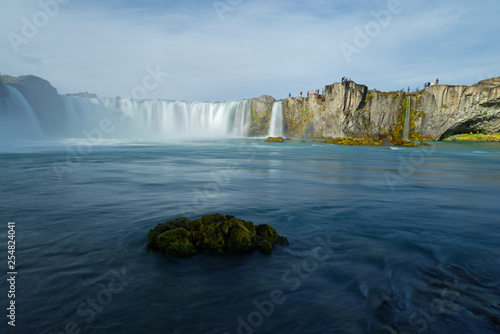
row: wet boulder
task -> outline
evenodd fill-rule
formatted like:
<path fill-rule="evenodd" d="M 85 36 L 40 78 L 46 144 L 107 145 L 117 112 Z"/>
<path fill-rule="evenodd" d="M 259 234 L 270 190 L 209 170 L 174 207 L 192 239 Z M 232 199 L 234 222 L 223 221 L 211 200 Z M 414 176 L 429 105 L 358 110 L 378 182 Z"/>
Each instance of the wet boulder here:
<path fill-rule="evenodd" d="M 148 247 L 174 257 L 188 257 L 206 251 L 221 254 L 246 253 L 257 250 L 267 254 L 271 254 L 276 244 L 288 245 L 288 240 L 284 237 L 279 235 L 274 228 L 267 224 L 255 225 L 251 222 L 241 220 L 229 215 L 217 214 L 211 214 L 192 221 L 182 216 L 174 220 L 159 224 L 149 231 L 147 238 Z"/>

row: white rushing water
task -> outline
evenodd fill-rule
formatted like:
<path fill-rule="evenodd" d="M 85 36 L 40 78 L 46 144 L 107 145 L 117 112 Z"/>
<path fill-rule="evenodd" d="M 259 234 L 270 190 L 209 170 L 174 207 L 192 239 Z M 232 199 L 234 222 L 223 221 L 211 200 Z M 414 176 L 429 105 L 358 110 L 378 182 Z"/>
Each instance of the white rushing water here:
<path fill-rule="evenodd" d="M 50 124 L 39 122 L 45 117 L 37 117 L 28 103 L 19 91 L 7 85 L 9 92 L 9 98 L 0 98 L 0 128 L 5 136 L 12 138 L 13 134 L 19 138 L 53 136 L 50 130 L 44 134 L 42 130 L 49 127 L 59 129 L 63 137 L 74 138 L 83 138 L 91 136 L 107 139 L 158 140 L 190 138 L 220 138 L 243 137 L 248 136 L 251 120 L 251 109 L 249 100 L 222 102 L 192 102 L 159 100 L 155 99 L 147 100 L 139 100 L 115 98 L 87 98 L 72 96 L 61 96 L 64 103 L 63 117 L 53 119 Z M 53 110 L 44 110 L 45 115 L 37 116 L 48 116 Z"/>
<path fill-rule="evenodd" d="M 39 121 L 30 105 L 19 91 L 12 87 L 6 85 L 9 94 L 9 98 L 0 98 L 0 138 L 5 139 L 35 139 L 43 136 L 43 132 L 39 124 Z"/>
<path fill-rule="evenodd" d="M 159 100 L 103 99 L 88 99 L 66 96 L 64 100 L 71 119 L 70 123 L 74 125 L 85 124 L 89 127 L 99 127 L 103 117 L 107 117 L 110 121 L 114 138 L 130 138 L 158 140 L 176 138 L 218 138 L 247 136 L 250 125 L 250 109 L 248 100 L 225 102 L 192 102 Z"/>
<path fill-rule="evenodd" d="M 282 105 L 282 101 L 276 101 L 273 106 L 271 113 L 269 129 L 268 136 L 275 137 L 284 136 L 284 110 Z"/>

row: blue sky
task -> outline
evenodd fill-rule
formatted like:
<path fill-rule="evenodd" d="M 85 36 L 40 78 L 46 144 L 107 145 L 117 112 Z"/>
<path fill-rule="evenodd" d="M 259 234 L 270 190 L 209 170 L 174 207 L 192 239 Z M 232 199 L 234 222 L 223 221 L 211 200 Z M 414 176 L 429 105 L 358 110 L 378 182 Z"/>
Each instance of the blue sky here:
<path fill-rule="evenodd" d="M 445 0 L 324 1 L 282 0 L 270 1 L 234 0 L 206 1 L 114 0 L 104 1 L 56 0 L 20 1 L 0 0 L 0 73 L 14 75 L 32 74 L 47 79 L 61 94 L 88 91 L 103 96 L 138 96 L 137 91 L 149 98 L 177 99 L 192 101 L 238 100 L 268 94 L 278 99 L 315 89 L 340 81 L 342 76 L 350 77 L 355 81 L 380 90 L 398 90 L 410 86 L 412 90 L 439 77 L 441 83 L 470 85 L 488 77 L 500 76 L 500 22 L 497 17 L 500 12 L 500 0 L 471 1 Z M 161 71 L 161 77 L 156 82 L 147 77 L 151 71 Z M 27 28 L 31 23 L 36 31 Z"/>

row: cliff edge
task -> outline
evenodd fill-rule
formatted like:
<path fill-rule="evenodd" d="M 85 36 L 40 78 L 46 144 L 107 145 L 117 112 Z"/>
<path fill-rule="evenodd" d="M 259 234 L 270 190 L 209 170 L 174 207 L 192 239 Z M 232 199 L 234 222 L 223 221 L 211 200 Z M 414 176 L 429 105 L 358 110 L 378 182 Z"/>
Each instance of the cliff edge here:
<path fill-rule="evenodd" d="M 22 94 L 36 114 L 42 128 L 45 133 L 49 133 L 55 135 L 61 134 L 63 130 L 59 125 L 64 123 L 67 115 L 62 97 L 58 94 L 57 89 L 52 86 L 47 80 L 31 75 L 15 77 L 4 75 L 0 77 L 0 79 L 3 83 L 16 89 Z"/>
<path fill-rule="evenodd" d="M 381 92 L 375 89 L 370 91 L 367 86 L 350 81 L 325 86 L 325 96 L 313 94 L 306 98 L 298 97 L 289 97 L 283 101 L 286 135 L 293 137 L 379 137 L 390 136 L 394 138 L 402 137 L 408 98 L 410 102 L 410 139 L 417 140 L 426 139 L 439 140 L 451 135 L 475 131 L 486 133 L 500 132 L 500 77 L 482 81 L 472 86 L 459 86 L 441 85 L 428 87 L 418 92 L 406 93 L 401 91 L 389 92 Z"/>

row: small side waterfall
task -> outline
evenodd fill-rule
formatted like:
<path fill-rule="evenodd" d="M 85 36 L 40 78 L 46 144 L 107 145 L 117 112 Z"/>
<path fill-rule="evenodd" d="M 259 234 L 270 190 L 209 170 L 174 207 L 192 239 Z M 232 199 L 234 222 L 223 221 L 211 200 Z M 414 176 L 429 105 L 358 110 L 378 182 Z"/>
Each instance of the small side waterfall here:
<path fill-rule="evenodd" d="M 282 105 L 282 101 L 275 101 L 271 113 L 269 129 L 268 136 L 275 137 L 284 136 L 284 110 Z"/>
<path fill-rule="evenodd" d="M 408 140 L 409 140 L 409 135 L 410 119 L 411 97 L 409 96 L 407 97 L 406 106 L 405 119 L 404 124 L 403 135 L 403 139 Z"/>

